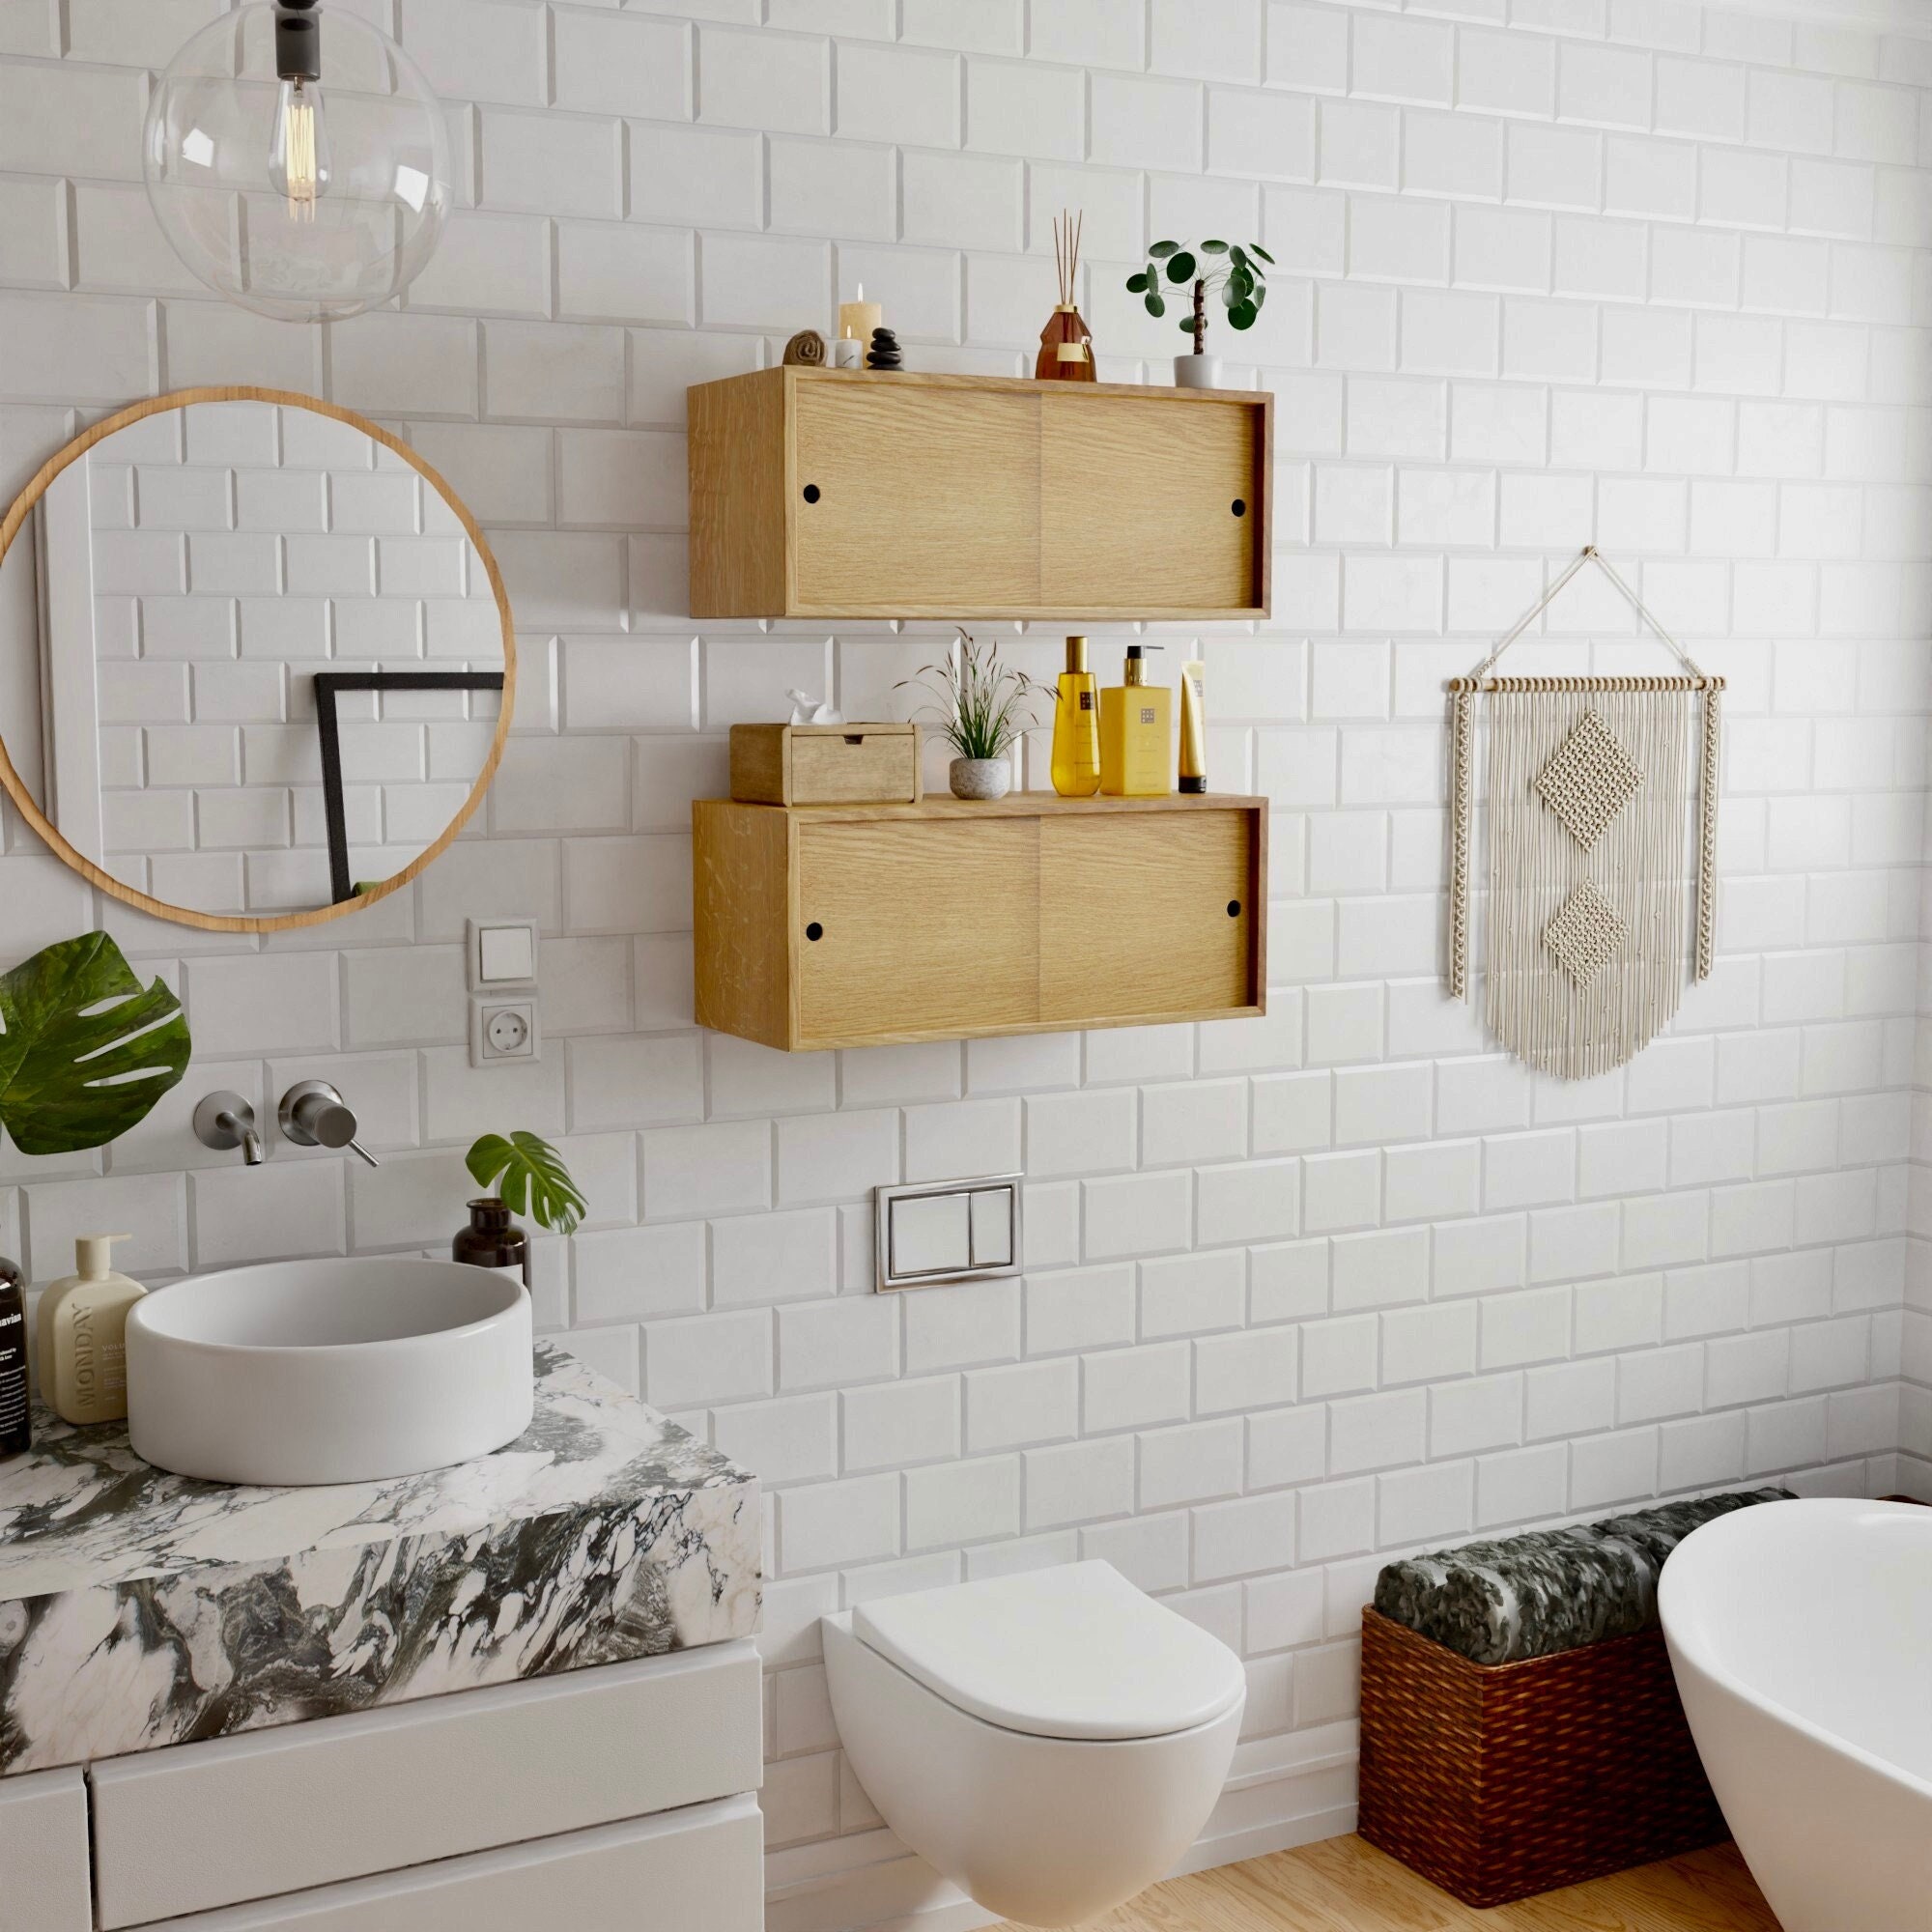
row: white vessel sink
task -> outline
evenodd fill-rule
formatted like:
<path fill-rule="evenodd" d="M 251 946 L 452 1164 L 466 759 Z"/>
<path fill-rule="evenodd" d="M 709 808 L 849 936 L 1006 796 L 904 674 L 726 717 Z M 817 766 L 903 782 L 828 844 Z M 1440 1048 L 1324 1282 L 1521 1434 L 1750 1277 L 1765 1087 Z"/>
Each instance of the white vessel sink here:
<path fill-rule="evenodd" d="M 134 1304 L 126 1327 L 131 1447 L 146 1461 L 183 1475 L 239 1484 L 294 1487 L 410 1475 L 483 1456 L 517 1438 L 529 1424 L 533 1406 L 532 1317 L 529 1295 L 515 1276 L 438 1260 L 377 1258 L 268 1264 L 204 1274 L 153 1292 Z"/>

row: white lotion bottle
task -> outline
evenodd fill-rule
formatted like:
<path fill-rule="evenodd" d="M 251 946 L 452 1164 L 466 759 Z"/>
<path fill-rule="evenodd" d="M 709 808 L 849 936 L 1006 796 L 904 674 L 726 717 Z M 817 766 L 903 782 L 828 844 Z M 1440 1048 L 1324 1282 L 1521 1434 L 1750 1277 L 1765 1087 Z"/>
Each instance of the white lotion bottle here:
<path fill-rule="evenodd" d="M 76 1240 L 76 1273 L 51 1284 L 42 1295 L 38 1313 L 38 1365 L 43 1396 L 62 1419 L 79 1426 L 109 1421 L 127 1416 L 126 1324 L 128 1308 L 147 1292 L 141 1285 L 111 1268 L 112 1244 L 131 1237 L 125 1235 L 83 1236 Z"/>

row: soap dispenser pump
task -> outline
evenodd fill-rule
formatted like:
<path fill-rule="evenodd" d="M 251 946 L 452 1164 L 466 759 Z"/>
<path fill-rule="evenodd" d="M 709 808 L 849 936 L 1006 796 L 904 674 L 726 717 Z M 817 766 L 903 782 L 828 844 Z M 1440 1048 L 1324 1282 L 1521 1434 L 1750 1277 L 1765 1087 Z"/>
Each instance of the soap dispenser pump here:
<path fill-rule="evenodd" d="M 43 1396 L 62 1419 L 81 1426 L 127 1416 L 126 1324 L 128 1309 L 146 1292 L 141 1285 L 111 1269 L 111 1245 L 131 1237 L 125 1235 L 83 1236 L 76 1240 L 76 1273 L 52 1284 L 42 1296 L 38 1317 L 39 1368 Z"/>
<path fill-rule="evenodd" d="M 1167 686 L 1145 683 L 1146 654 L 1162 646 L 1134 644 L 1126 648 L 1122 684 L 1101 693 L 1100 791 L 1107 796 L 1164 796 L 1173 790 L 1172 692 Z"/>

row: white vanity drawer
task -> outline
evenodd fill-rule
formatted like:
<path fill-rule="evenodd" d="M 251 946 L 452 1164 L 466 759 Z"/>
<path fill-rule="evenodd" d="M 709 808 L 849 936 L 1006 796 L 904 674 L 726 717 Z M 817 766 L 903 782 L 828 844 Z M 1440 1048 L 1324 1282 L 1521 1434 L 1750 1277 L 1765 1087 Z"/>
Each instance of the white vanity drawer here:
<path fill-rule="evenodd" d="M 93 1922 L 89 1866 L 87 1792 L 82 1773 L 76 1768 L 0 1778 L 0 1932 L 89 1932 Z"/>
<path fill-rule="evenodd" d="M 751 1642 L 742 1640 L 659 1657 L 104 1761 L 92 1768 L 96 1900 L 101 1928 L 121 1928 L 554 1835 L 755 1789 L 762 1778 L 759 1662 Z"/>
<path fill-rule="evenodd" d="M 446 1861 L 413 1871 L 361 1880 L 139 1928 L 139 1932 L 530 1932 L 534 1927 L 568 1927 L 574 1932 L 621 1932 L 621 1928 L 662 1928 L 662 1932 L 762 1932 L 762 1830 L 756 1800 L 745 1797 Z"/>

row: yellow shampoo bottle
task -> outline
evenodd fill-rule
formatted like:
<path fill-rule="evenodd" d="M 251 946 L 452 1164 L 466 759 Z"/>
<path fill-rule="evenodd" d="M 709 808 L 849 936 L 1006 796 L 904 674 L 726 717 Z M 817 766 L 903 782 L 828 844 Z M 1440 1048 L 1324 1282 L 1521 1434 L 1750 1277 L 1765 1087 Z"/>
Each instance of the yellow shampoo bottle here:
<path fill-rule="evenodd" d="M 1087 639 L 1083 636 L 1067 637 L 1065 668 L 1059 677 L 1051 756 L 1051 779 L 1056 793 L 1064 797 L 1089 797 L 1100 788 L 1099 701 L 1095 677 L 1088 668 Z"/>
<path fill-rule="evenodd" d="M 1161 646 L 1133 644 L 1127 647 L 1122 685 L 1101 692 L 1100 749 L 1100 791 L 1110 797 L 1164 796 L 1173 790 L 1172 692 L 1167 686 L 1145 683 L 1145 654 Z"/>

